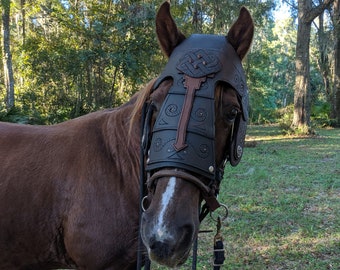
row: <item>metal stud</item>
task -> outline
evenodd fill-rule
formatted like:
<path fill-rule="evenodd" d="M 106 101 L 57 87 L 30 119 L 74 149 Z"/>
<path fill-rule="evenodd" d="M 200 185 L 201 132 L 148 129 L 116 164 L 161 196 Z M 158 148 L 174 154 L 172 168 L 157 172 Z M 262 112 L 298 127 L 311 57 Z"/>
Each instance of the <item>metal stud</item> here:
<path fill-rule="evenodd" d="M 213 166 L 209 166 L 209 172 L 212 173 L 214 172 L 214 167 Z"/>
<path fill-rule="evenodd" d="M 243 152 L 243 148 L 239 145 L 238 144 L 237 151 L 237 157 L 240 158 L 241 157 Z"/>

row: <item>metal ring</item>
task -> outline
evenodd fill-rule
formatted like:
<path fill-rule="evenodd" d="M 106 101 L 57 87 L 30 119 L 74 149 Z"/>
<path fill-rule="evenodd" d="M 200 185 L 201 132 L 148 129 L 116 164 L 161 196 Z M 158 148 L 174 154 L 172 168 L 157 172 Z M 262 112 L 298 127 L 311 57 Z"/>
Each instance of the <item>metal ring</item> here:
<path fill-rule="evenodd" d="M 148 196 L 147 196 L 143 197 L 143 199 L 141 201 L 141 207 L 144 213 L 146 210 L 146 209 L 144 205 L 145 201 L 146 201 Z"/>
<path fill-rule="evenodd" d="M 222 222 L 223 222 L 227 219 L 229 212 L 228 207 L 224 204 L 220 203 L 220 207 L 223 207 L 225 211 L 225 214 L 222 218 L 220 215 L 221 221 Z M 212 219 L 213 220 L 216 222 L 218 222 L 218 218 L 214 218 L 212 214 L 214 212 L 210 212 L 210 216 Z"/>

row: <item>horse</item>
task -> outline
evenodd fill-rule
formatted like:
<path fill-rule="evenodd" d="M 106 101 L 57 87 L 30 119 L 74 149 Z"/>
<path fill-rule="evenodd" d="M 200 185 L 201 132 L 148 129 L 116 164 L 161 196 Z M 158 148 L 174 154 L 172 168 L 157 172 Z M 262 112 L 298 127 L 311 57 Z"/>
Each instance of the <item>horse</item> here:
<path fill-rule="evenodd" d="M 166 2 L 161 5 L 156 16 L 156 31 L 160 47 L 169 60 L 164 72 L 157 78 L 152 80 L 126 103 L 116 108 L 103 110 L 50 126 L 35 126 L 7 123 L 0 123 L 0 269 L 127 269 L 136 269 L 138 249 L 148 255 L 152 261 L 170 267 L 177 267 L 185 262 L 199 230 L 201 202 L 206 201 L 211 212 L 219 205 L 216 197 L 226 161 L 236 166 L 242 156 L 247 116 L 248 91 L 241 62 L 251 45 L 254 28 L 251 16 L 246 8 L 241 8 L 239 16 L 226 36 L 194 35 L 187 38 L 177 27 L 170 13 L 170 4 Z M 145 186 L 145 199 L 141 203 L 140 180 Z M 137 244 L 140 236 L 143 242 L 142 248 Z M 144 211 L 140 217 L 141 204 Z"/>

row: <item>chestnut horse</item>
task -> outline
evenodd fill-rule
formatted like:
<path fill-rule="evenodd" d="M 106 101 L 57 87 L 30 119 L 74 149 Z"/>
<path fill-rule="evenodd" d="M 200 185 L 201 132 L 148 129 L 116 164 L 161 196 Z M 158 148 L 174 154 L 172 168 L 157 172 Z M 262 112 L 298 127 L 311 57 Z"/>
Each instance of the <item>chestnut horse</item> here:
<path fill-rule="evenodd" d="M 169 99 L 169 93 L 177 91 L 172 87 L 179 75 L 170 68 L 157 81 L 153 80 L 127 103 L 114 109 L 97 112 L 52 126 L 35 126 L 0 123 L 0 269 L 54 269 L 58 268 L 79 269 L 136 269 L 139 232 L 151 260 L 170 267 L 181 265 L 186 259 L 198 232 L 199 222 L 199 204 L 205 199 L 212 211 L 216 206 L 216 198 L 220 177 L 220 172 L 226 159 L 236 166 L 241 155 L 244 138 L 244 126 L 247 116 L 247 96 L 243 73 L 239 63 L 249 49 L 253 34 L 253 22 L 248 11 L 242 7 L 239 17 L 225 38 L 205 35 L 187 39 L 177 28 L 170 14 L 169 3 L 164 3 L 159 10 L 156 19 L 156 30 L 162 50 L 171 60 L 173 56 L 194 46 L 196 51 L 200 49 L 200 38 L 205 39 L 203 52 L 209 61 L 201 62 L 211 70 L 199 78 L 187 74 L 187 88 L 190 93 L 212 90 L 213 97 L 201 97 L 202 105 L 196 105 L 196 95 L 184 94 L 183 98 L 166 109 L 168 114 L 177 115 L 175 108 L 184 105 L 179 122 L 174 124 L 176 128 L 167 132 L 160 131 L 161 135 L 175 133 L 176 144 L 173 154 L 179 156 L 189 154 L 192 145 L 199 144 L 202 157 L 210 162 L 201 166 L 179 158 L 169 163 L 155 152 L 159 141 L 156 127 L 162 111 L 162 104 Z M 205 144 L 189 142 L 190 136 L 200 136 L 191 131 L 192 122 L 190 113 L 199 120 L 210 118 L 209 138 Z M 140 199 L 140 163 L 145 159 L 148 190 L 146 210 L 143 214 L 141 226 L 139 225 Z M 214 55 L 220 45 L 226 43 L 231 58 L 229 65 L 224 64 L 229 61 L 222 55 Z M 239 73 L 240 85 L 229 81 L 228 73 L 235 75 Z M 144 104 L 149 104 L 146 117 L 142 113 Z M 146 118 L 143 133 L 140 128 L 142 119 Z M 141 144 L 145 149 L 145 158 L 141 158 Z"/>

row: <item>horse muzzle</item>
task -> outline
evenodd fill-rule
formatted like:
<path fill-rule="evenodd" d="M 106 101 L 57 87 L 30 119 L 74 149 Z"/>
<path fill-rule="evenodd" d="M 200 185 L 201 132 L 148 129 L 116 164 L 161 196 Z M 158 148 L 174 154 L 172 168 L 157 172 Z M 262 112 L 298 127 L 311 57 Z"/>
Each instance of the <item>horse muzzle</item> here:
<path fill-rule="evenodd" d="M 166 238 L 162 236 L 163 232 L 155 232 L 157 233 L 148 232 L 149 236 L 143 236 L 143 241 L 147 248 L 148 254 L 150 259 L 162 265 L 173 268 L 182 265 L 186 260 L 189 256 L 194 235 L 193 229 L 190 229 L 191 226 L 184 226 L 183 228 L 179 229 L 176 236 L 172 237 Z"/>
<path fill-rule="evenodd" d="M 142 232 L 142 238 L 148 252 L 149 258 L 159 264 L 164 265 L 168 267 L 176 267 L 181 265 L 185 262 L 189 255 L 194 237 L 194 231 L 193 226 L 189 225 L 185 225 L 180 228 L 177 228 L 175 235 L 167 231 L 162 231 L 162 228 L 155 231 L 147 229 Z M 147 228 L 147 225 L 142 227 Z"/>
<path fill-rule="evenodd" d="M 189 182 L 177 177 L 174 176 L 170 177 L 163 177 L 159 178 L 150 205 L 142 215 L 141 232 L 142 239 L 146 247 L 151 260 L 163 265 L 170 267 L 175 267 L 184 263 L 189 255 L 193 242 L 197 235 L 199 227 L 199 213 L 198 208 L 200 200 L 200 191 L 196 186 Z"/>

